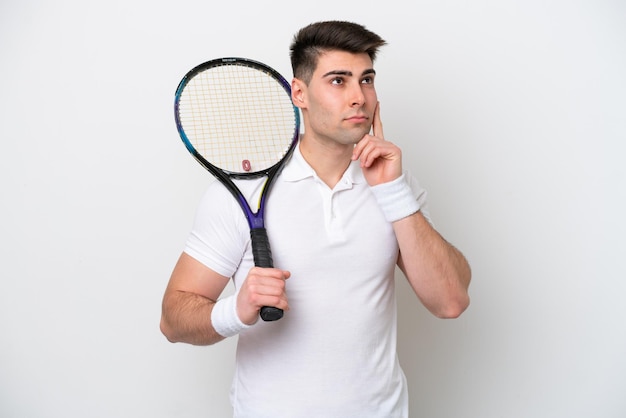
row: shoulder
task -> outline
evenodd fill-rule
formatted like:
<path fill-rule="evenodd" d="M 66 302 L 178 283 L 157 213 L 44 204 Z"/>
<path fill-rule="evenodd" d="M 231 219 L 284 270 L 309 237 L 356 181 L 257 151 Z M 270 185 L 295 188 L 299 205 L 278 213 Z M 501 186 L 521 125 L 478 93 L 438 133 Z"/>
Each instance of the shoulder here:
<path fill-rule="evenodd" d="M 216 211 L 221 211 L 232 212 L 232 210 L 238 208 L 238 202 L 231 191 L 224 185 L 217 180 L 213 180 L 207 187 L 201 199 L 200 204 L 201 207 L 206 209 L 211 208 Z M 251 202 L 251 199 L 258 191 L 261 185 L 258 180 L 241 180 L 235 179 L 233 182 L 247 200 Z"/>

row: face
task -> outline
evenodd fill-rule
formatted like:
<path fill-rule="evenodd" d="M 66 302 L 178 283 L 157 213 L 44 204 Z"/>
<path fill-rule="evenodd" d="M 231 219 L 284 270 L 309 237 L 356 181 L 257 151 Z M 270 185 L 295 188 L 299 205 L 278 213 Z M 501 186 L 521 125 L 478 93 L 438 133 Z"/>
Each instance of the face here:
<path fill-rule="evenodd" d="M 377 103 L 377 97 L 374 85 L 375 74 L 371 60 L 366 53 L 356 54 L 340 51 L 329 51 L 322 54 L 319 58 L 317 67 L 308 85 L 300 80 L 295 79 L 292 85 L 292 91 L 294 104 L 302 109 L 306 136 L 314 136 L 317 140 L 342 145 L 352 145 L 357 143 L 365 134 L 369 133 L 374 113 Z"/>

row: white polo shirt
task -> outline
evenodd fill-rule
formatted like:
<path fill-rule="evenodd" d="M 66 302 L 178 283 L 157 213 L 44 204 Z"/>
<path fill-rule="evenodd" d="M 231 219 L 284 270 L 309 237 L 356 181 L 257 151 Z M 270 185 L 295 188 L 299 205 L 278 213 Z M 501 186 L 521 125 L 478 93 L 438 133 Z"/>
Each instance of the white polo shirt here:
<path fill-rule="evenodd" d="M 375 200 L 357 162 L 351 164 L 333 190 L 320 180 L 296 147 L 292 158 L 274 184 L 267 203 L 265 221 L 275 266 L 292 272 L 286 286 L 290 309 L 281 320 L 270 322 L 260 321 L 239 335 L 231 397 L 235 417 L 310 418 L 381 418 L 408 417 L 408 397 L 405 378 L 398 361 L 396 351 L 396 306 L 394 284 L 394 270 L 398 255 L 398 246 L 391 224 L 386 221 Z M 201 203 L 184 251 L 221 275 L 233 278 L 236 289 L 240 287 L 253 263 L 248 224 L 236 201 L 221 184 L 213 181 Z M 256 202 L 261 186 L 260 181 L 239 181 L 250 201 Z M 424 213 L 426 194 L 413 178 L 406 176 Z"/>

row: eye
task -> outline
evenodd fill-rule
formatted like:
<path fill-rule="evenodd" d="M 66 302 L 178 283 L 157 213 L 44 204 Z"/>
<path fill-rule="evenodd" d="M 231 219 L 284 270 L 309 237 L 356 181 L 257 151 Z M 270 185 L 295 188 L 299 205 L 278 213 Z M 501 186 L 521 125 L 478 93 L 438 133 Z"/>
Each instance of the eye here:
<path fill-rule="evenodd" d="M 339 85 L 343 84 L 343 78 L 339 77 L 336 77 L 331 80 L 331 84 L 335 85 Z"/>
<path fill-rule="evenodd" d="M 362 84 L 373 84 L 374 82 L 374 78 L 370 76 L 366 76 L 368 77 L 364 77 L 361 81 Z"/>

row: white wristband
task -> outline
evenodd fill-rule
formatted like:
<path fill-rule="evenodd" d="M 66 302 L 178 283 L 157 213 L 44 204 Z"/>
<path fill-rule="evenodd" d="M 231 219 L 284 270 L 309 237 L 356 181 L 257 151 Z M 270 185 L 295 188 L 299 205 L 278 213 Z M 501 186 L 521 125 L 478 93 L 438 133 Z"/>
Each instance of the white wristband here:
<path fill-rule="evenodd" d="M 393 222 L 412 215 L 420 210 L 420 206 L 411 188 L 407 182 L 404 173 L 400 177 L 390 182 L 377 185 L 370 188 L 374 195 L 385 217 L 388 222 Z"/>
<path fill-rule="evenodd" d="M 236 306 L 236 294 L 219 300 L 216 303 L 213 307 L 211 315 L 211 319 L 212 325 L 216 332 L 224 337 L 231 337 L 250 327 L 251 325 L 244 324 L 237 315 Z"/>

